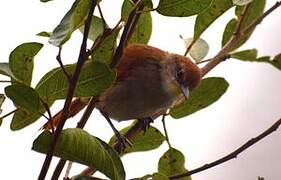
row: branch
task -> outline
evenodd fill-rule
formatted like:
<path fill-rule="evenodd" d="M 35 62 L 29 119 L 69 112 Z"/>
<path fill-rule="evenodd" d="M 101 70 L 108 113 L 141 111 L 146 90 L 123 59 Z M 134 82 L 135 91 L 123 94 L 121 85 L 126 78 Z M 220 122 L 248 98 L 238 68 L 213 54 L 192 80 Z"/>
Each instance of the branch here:
<path fill-rule="evenodd" d="M 95 97 L 91 98 L 85 111 L 82 116 L 80 120 L 77 124 L 76 128 L 80 128 L 83 129 L 91 114 L 95 107 L 97 100 L 97 98 L 93 98 Z M 57 180 L 59 177 L 66 163 L 66 160 L 62 159 L 60 159 L 56 167 L 52 176 L 51 180 Z"/>
<path fill-rule="evenodd" d="M 261 140 L 272 133 L 278 129 L 281 124 L 281 119 L 280 119 L 276 122 L 269 128 L 259 135 L 254 138 L 253 138 L 245 143 L 237 149 L 231 153 L 211 163 L 207 164 L 204 165 L 200 167 L 190 171 L 186 173 L 181 174 L 168 177 L 170 178 L 168 179 L 176 179 L 189 176 L 196 173 L 203 171 L 218 165 L 235 158 L 241 153 Z"/>
<path fill-rule="evenodd" d="M 57 57 L 56 55 L 56 60 L 57 60 L 63 72 L 67 78 L 70 83 L 71 78 L 69 74 L 67 72 L 62 62 L 61 57 L 61 52 L 62 48 L 60 46 L 59 49 Z"/>
<path fill-rule="evenodd" d="M 266 17 L 281 5 L 281 1 L 277 1 L 276 4 L 266 11 L 263 15 L 258 18 L 251 24 L 245 28 L 243 29 L 241 29 L 238 27 L 242 25 L 241 24 L 243 20 L 243 14 L 241 14 L 241 17 L 238 22 L 237 26 L 237 30 L 239 30 L 240 29 L 240 32 L 235 32 L 230 40 L 221 50 L 216 56 L 212 58 L 213 59 L 202 68 L 201 69 L 201 73 L 203 77 L 205 75 L 220 63 L 227 59 L 229 53 L 236 44 L 246 35 L 255 28 L 258 24 L 262 22 L 262 20 Z M 243 12 L 245 13 L 247 9 Z"/>
<path fill-rule="evenodd" d="M 77 63 L 74 74 L 73 75 L 69 84 L 66 100 L 64 105 L 61 119 L 55 132 L 47 153 L 45 160 L 41 169 L 41 171 L 38 178 L 40 180 L 44 180 L 48 171 L 58 139 L 61 133 L 66 120 L 67 120 L 69 112 L 69 108 L 75 91 L 82 67 L 83 66 L 86 59 L 87 41 L 89 30 L 91 23 L 92 17 L 95 7 L 97 3 L 96 0 L 92 0 L 91 3 L 90 9 L 88 15 L 88 16 L 85 22 L 85 26 L 84 31 L 83 38 Z"/>
<path fill-rule="evenodd" d="M 169 139 L 168 132 L 166 127 L 165 118 L 167 115 L 168 114 L 164 114 L 163 116 L 162 114 L 162 122 L 165 134 L 166 141 L 169 147 L 170 150 L 172 147 Z"/>
<path fill-rule="evenodd" d="M 111 64 L 110 65 L 111 68 L 115 67 L 118 63 L 120 59 L 122 56 L 123 52 L 129 41 L 134 30 L 140 15 L 142 14 L 136 12 L 142 10 L 143 10 L 144 7 L 142 5 L 138 6 L 140 4 L 141 0 L 138 1 L 134 0 L 135 6 L 129 15 L 126 23 L 122 34 L 120 40 L 120 42 L 117 48 L 115 53 Z"/>

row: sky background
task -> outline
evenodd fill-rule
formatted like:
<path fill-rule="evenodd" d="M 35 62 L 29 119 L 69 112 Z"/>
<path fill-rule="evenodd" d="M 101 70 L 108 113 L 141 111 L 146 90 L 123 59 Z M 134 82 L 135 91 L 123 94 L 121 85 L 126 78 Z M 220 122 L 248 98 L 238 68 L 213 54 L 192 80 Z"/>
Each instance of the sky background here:
<path fill-rule="evenodd" d="M 168 119 L 167 125 L 172 146 L 182 151 L 186 157 L 186 164 L 188 169 L 193 169 L 206 163 L 211 162 L 231 152 L 253 137 L 261 133 L 281 117 L 281 72 L 267 64 L 248 63 L 230 59 L 216 67 L 208 76 L 224 77 L 231 85 L 224 96 L 213 105 L 183 119 L 176 120 Z M 71 6 L 73 1 L 56 0 L 45 4 L 37 0 L 10 0 L 1 3 L 0 10 L 1 27 L 0 32 L 0 62 L 7 62 L 10 52 L 21 43 L 35 41 L 45 43 L 44 47 L 36 57 L 33 84 L 34 86 L 44 74 L 54 67 L 58 66 L 55 57 L 58 49 L 48 44 L 46 38 L 37 37 L 35 34 L 42 31 L 52 31 Z M 226 180 L 248 179 L 255 180 L 259 176 L 263 176 L 267 180 L 279 180 L 281 176 L 280 166 L 281 162 L 281 130 L 279 130 L 244 152 L 235 159 L 211 169 L 194 175 L 193 180 Z M 9 128 L 11 118 L 6 118 L 0 128 L 0 179 L 6 178 L 13 179 L 36 179 L 42 165 L 45 156 L 31 150 L 32 141 L 40 134 L 36 131 L 46 122 L 42 119 L 20 131 L 12 132 Z M 167 51 L 180 54 L 184 54 L 185 48 L 179 36 L 192 37 L 193 33 L 194 18 L 179 18 L 165 17 L 153 12 L 153 33 L 149 44 Z M 274 56 L 281 53 L 281 10 L 280 8 L 259 25 L 252 37 L 241 49 L 258 48 L 260 56 L 269 55 Z M 133 153 L 122 158 L 127 174 L 127 178 L 139 177 L 149 173 L 156 172 L 159 157 L 168 149 L 165 142 L 159 149 L 143 153 Z M 203 34 L 202 38 L 206 40 L 210 46 L 208 57 L 213 57 L 220 48 L 222 33 L 227 22 L 233 17 L 233 9 L 225 14 Z M 92 134 L 106 140 L 110 138 L 112 133 L 107 123 L 95 111 L 85 129 Z M 72 39 L 65 45 L 62 56 L 63 62 L 67 64 L 76 61 L 82 36 L 79 32 L 75 32 Z M 106 20 L 112 28 L 119 19 L 120 13 L 121 1 L 104 0 L 101 4 Z M 11 102 L 6 101 L 4 105 L 4 113 L 13 109 Z M 52 108 L 53 113 L 62 107 L 62 102 L 58 101 Z M 81 172 L 81 166 L 75 165 L 71 174 L 75 174 Z M 67 123 L 67 127 L 73 127 L 77 121 L 72 120 Z M 162 130 L 161 121 L 157 120 L 154 125 Z M 114 124 L 119 128 L 126 126 L 128 122 Z M 277 1 L 270 0 L 267 4 L 267 9 Z M 4 84 L 0 84 L 0 92 L 3 92 Z M 154 1 L 155 8 L 158 1 Z M 80 113 L 75 120 L 79 119 Z"/>

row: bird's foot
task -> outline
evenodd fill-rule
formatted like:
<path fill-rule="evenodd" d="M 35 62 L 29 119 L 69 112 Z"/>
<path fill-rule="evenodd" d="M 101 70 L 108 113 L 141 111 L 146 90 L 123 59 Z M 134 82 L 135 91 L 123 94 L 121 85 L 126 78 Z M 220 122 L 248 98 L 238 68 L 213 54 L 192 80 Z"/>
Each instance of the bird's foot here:
<path fill-rule="evenodd" d="M 127 147 L 131 147 L 133 146 L 132 142 L 129 139 L 122 135 L 119 132 L 115 134 L 117 138 L 114 144 L 114 146 L 117 151 L 117 152 L 121 153 L 124 152 Z"/>
<path fill-rule="evenodd" d="M 142 129 L 144 132 L 145 134 L 146 132 L 149 128 L 151 123 L 155 122 L 154 121 L 153 119 L 149 117 L 150 118 L 144 118 L 139 120 L 142 122 Z"/>

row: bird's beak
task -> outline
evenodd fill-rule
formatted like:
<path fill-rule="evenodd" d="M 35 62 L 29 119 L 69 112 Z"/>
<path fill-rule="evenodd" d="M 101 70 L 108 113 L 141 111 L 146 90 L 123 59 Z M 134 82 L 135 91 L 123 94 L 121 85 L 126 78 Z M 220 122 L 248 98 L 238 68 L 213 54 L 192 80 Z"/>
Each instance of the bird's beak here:
<path fill-rule="evenodd" d="M 189 96 L 189 91 L 188 87 L 183 86 L 185 85 L 180 85 L 181 90 L 183 94 L 183 96 L 184 94 L 186 101 Z"/>

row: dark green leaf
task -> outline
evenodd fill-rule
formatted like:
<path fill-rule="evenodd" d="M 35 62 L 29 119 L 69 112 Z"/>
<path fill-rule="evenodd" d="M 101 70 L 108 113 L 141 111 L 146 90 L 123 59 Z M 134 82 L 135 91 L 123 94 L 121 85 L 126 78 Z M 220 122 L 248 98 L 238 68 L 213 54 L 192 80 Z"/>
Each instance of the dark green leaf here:
<path fill-rule="evenodd" d="M 83 25 L 88 13 L 90 7 L 91 1 L 92 0 L 76 0 L 69 11 L 67 13 L 63 18 L 58 26 L 55 28 L 50 37 L 49 42 L 55 46 L 61 47 L 71 36 L 72 32 L 79 28 L 79 27 Z"/>
<path fill-rule="evenodd" d="M 16 78 L 13 74 L 10 68 L 8 63 L 0 63 L 0 74 L 11 77 L 11 78 L 16 79 Z"/>
<path fill-rule="evenodd" d="M 151 36 L 152 30 L 152 18 L 150 12 L 143 12 L 140 16 L 140 17 L 133 33 L 130 40 L 130 43 L 140 43 L 147 44 Z M 130 0 L 125 0 L 122 6 L 121 16 L 124 21 L 127 21 L 127 19 L 133 7 Z"/>
<path fill-rule="evenodd" d="M 9 66 L 11 71 L 17 79 L 18 79 L 24 84 L 29 86 L 31 83 L 33 70 L 34 62 L 34 57 L 40 50 L 43 46 L 42 44 L 35 42 L 31 42 L 29 43 L 24 43 L 15 48 L 11 53 L 9 59 Z"/>
<path fill-rule="evenodd" d="M 104 30 L 104 27 L 103 22 L 101 18 L 96 16 L 93 16 L 92 19 L 90 28 L 88 38 L 92 40 L 93 41 L 95 41 L 98 36 L 101 35 Z M 82 34 L 84 33 L 84 26 L 81 26 L 79 29 Z M 106 25 L 105 25 L 106 27 L 108 26 Z"/>
<path fill-rule="evenodd" d="M 91 62 L 87 62 L 82 69 L 75 93 L 75 97 L 89 97 L 98 95 L 110 86 L 115 79 L 115 72 L 111 70 L 105 65 L 101 63 L 95 62 L 96 63 Z M 66 96 L 68 88 L 68 80 L 63 72 L 61 68 L 55 68 L 46 74 L 39 82 L 36 87 L 36 89 L 42 99 L 49 103 L 53 102 L 55 100 L 60 99 L 64 99 Z M 74 73 L 75 65 L 66 65 L 65 70 L 70 74 Z"/>
<path fill-rule="evenodd" d="M 108 65 L 111 63 L 113 54 L 114 54 L 116 47 L 116 40 L 120 30 L 120 28 L 117 28 L 113 31 L 108 29 L 105 33 L 104 35 L 106 36 L 102 43 L 100 45 L 94 52 L 91 56 L 92 60 L 95 62 L 100 62 Z"/>
<path fill-rule="evenodd" d="M 213 0 L 210 6 L 202 12 L 198 14 L 197 18 L 196 19 L 194 30 L 194 40 L 197 40 L 206 29 L 219 17 L 225 12 L 233 6 L 232 1 L 230 0 Z"/>
<path fill-rule="evenodd" d="M 234 58 L 241 60 L 250 61 L 255 61 L 257 58 L 257 49 L 249 49 L 251 50 L 246 50 L 238 52 L 232 54 L 231 57 Z"/>
<path fill-rule="evenodd" d="M 185 17 L 197 14 L 201 12 L 208 7 L 209 7 L 212 0 L 160 0 L 158 7 L 156 9 L 157 12 L 165 16 L 172 16 L 181 17 Z"/>
<path fill-rule="evenodd" d="M 17 108 L 22 108 L 26 110 L 27 111 L 35 113 L 38 112 L 41 104 L 40 103 L 40 99 L 38 93 L 32 88 L 28 86 L 21 84 L 15 84 L 8 86 L 5 88 L 5 92 L 6 96 L 10 98 L 13 102 Z"/>
<path fill-rule="evenodd" d="M 43 31 L 35 35 L 45 37 L 50 37 L 51 35 L 51 33 L 49 32 Z"/>
<path fill-rule="evenodd" d="M 266 0 L 253 0 L 253 1 L 249 6 L 244 16 L 244 19 L 241 25 L 241 29 L 245 28 L 249 25 L 255 20 L 262 15 L 265 7 Z M 224 32 L 223 37 L 222 46 L 224 46 L 230 39 L 234 33 L 236 29 L 237 24 L 237 20 L 236 19 L 232 19 L 227 25 Z M 236 49 L 243 45 L 249 38 L 251 36 L 252 32 L 248 33 L 250 34 L 244 35 L 246 36 L 242 38 L 232 50 Z M 237 18 L 238 19 L 239 19 L 243 10 L 245 6 L 237 6 L 235 10 Z"/>
<path fill-rule="evenodd" d="M 200 110 L 212 104 L 218 100 L 226 91 L 229 85 L 227 81 L 223 78 L 215 77 L 210 77 L 212 78 L 207 78 L 203 79 L 199 87 L 190 93 L 190 97 L 184 102 L 176 107 L 172 108 L 170 113 L 172 117 L 177 119 L 180 118 L 184 117 Z"/>
<path fill-rule="evenodd" d="M 148 130 L 147 129 L 145 133 L 139 133 L 131 139 L 129 140 L 132 142 L 133 146 L 125 149 L 124 154 L 134 152 L 146 151 L 158 148 L 163 142 L 164 142 L 165 138 L 159 130 L 152 126 L 150 126 Z M 131 125 L 121 130 L 120 133 L 123 135 L 131 129 L 134 124 L 134 123 Z M 116 136 L 114 135 L 110 140 L 109 144 L 112 145 L 113 145 L 116 140 Z"/>
<path fill-rule="evenodd" d="M 86 165 L 90 167 L 93 167 L 104 174 L 111 179 L 116 180 L 125 180 L 125 172 L 121 160 L 116 152 L 108 145 L 104 142 L 81 129 L 77 128 L 63 130 L 59 138 L 54 154 L 56 156 L 68 160 Z M 46 153 L 48 150 L 53 136 L 50 132 L 44 131 L 33 143 L 32 149 L 38 152 L 42 153 Z"/>
<path fill-rule="evenodd" d="M 17 130 L 19 130 L 31 124 L 37 120 L 37 119 L 41 117 L 41 114 L 37 113 L 34 113 L 26 111 L 23 109 L 18 109 L 15 113 L 13 117 L 12 121 L 10 125 L 10 129 L 14 131 Z M 44 109 L 41 109 L 38 111 L 43 112 L 44 112 Z"/>
<path fill-rule="evenodd" d="M 178 150 L 173 148 L 171 148 L 162 155 L 158 163 L 158 172 L 167 176 L 176 175 L 174 174 L 179 174 L 187 172 L 187 170 L 185 167 L 185 158 L 183 154 Z M 180 180 L 191 180 L 191 179 L 190 175 L 189 177 L 180 178 Z"/>

